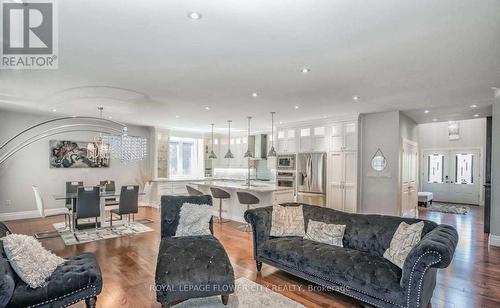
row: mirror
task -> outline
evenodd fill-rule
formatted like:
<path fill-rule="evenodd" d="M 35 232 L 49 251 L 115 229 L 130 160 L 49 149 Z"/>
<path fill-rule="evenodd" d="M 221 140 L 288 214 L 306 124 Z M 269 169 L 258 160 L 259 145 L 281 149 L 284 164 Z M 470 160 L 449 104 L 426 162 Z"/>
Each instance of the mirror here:
<path fill-rule="evenodd" d="M 379 147 L 376 152 L 372 158 L 371 163 L 371 165 L 372 169 L 379 172 L 384 170 L 386 168 L 387 162 L 382 152 Z"/>

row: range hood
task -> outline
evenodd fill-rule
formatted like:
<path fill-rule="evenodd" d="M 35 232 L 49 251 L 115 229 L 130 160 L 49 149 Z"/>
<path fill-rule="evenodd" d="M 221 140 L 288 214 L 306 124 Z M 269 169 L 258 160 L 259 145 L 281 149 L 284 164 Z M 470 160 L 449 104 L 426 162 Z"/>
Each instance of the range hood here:
<path fill-rule="evenodd" d="M 253 151 L 254 155 L 254 160 L 268 159 L 267 158 L 267 135 L 265 134 L 260 134 L 256 135 L 252 135 L 249 137 L 248 144 L 249 148 Z"/>

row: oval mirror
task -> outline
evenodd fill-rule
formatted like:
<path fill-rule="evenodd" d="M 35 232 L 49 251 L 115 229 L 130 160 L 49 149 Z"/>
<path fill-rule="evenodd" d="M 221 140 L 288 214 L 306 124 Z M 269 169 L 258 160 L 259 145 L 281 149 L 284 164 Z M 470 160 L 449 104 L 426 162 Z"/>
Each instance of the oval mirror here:
<path fill-rule="evenodd" d="M 371 164 L 372 169 L 376 171 L 383 171 L 386 167 L 387 163 L 386 159 L 380 149 L 377 149 L 377 150 L 374 156 L 372 157 Z"/>

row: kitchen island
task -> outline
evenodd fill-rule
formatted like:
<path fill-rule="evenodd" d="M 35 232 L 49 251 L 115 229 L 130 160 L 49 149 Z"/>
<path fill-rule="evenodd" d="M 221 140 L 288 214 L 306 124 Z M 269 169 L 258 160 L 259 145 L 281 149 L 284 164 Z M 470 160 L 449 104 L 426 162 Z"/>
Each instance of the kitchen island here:
<path fill-rule="evenodd" d="M 260 200 L 259 204 L 251 205 L 251 208 L 270 206 L 270 205 L 293 201 L 294 193 L 293 189 L 285 187 L 277 187 L 273 184 L 261 182 L 256 182 L 252 181 L 250 186 L 243 181 L 227 181 L 206 180 L 202 181 L 193 181 L 188 184 L 206 194 L 211 194 L 210 187 L 214 187 L 222 189 L 228 192 L 232 196 L 228 199 L 223 200 L 222 207 L 223 212 L 222 214 L 223 218 L 245 223 L 244 217 L 244 213 L 246 210 L 246 205 L 238 203 L 237 191 L 244 191 L 254 195 Z M 218 215 L 219 202 L 218 198 L 213 200 L 214 211 L 214 215 Z"/>

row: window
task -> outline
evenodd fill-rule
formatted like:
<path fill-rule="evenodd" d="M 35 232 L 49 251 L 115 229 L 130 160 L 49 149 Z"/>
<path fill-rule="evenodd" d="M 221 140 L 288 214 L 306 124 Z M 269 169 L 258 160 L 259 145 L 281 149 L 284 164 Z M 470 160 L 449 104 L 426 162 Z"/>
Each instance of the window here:
<path fill-rule="evenodd" d="M 315 127 L 314 130 L 314 135 L 317 136 L 324 136 L 325 134 L 325 127 Z"/>
<path fill-rule="evenodd" d="M 456 154 L 456 165 L 455 180 L 456 178 L 455 184 L 473 184 L 474 182 L 473 176 L 474 160 L 474 154 Z"/>
<path fill-rule="evenodd" d="M 203 148 L 202 139 L 174 137 L 171 137 L 169 143 L 169 178 L 190 178 L 197 177 L 203 174 L 203 163 L 199 156 L 203 157 Z"/>
<path fill-rule="evenodd" d="M 433 154 L 428 156 L 428 183 L 443 183 L 444 177 L 444 155 L 440 154 Z"/>
<path fill-rule="evenodd" d="M 310 136 L 310 128 L 304 128 L 300 130 L 300 136 L 302 137 L 306 137 Z"/>

